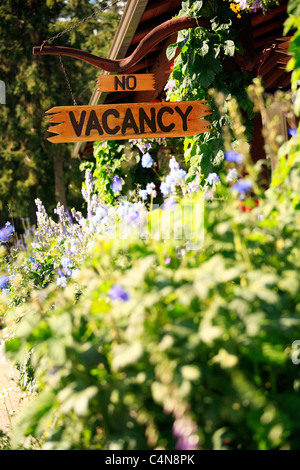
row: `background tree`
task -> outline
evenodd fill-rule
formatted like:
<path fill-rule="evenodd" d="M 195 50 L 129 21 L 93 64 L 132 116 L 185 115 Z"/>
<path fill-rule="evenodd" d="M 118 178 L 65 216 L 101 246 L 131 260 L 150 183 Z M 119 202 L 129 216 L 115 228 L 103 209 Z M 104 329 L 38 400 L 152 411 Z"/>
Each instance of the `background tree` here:
<path fill-rule="evenodd" d="M 54 41 L 52 45 L 61 45 L 83 49 L 95 54 L 105 56 L 111 44 L 120 16 L 120 8 L 116 1 L 72 0 L 2 0 L 0 7 L 0 79 L 6 83 L 7 91 L 6 106 L 0 105 L 0 220 L 1 226 L 11 216 L 17 219 L 29 217 L 31 222 L 35 222 L 35 207 L 34 200 L 37 196 L 42 199 L 47 209 L 51 211 L 58 201 L 62 203 L 77 207 L 82 203 L 80 195 L 82 175 L 79 170 L 79 160 L 72 158 L 72 144 L 54 145 L 47 141 L 46 123 L 44 118 L 46 110 L 57 105 L 69 105 L 74 103 L 57 56 L 33 57 L 32 48 L 90 15 L 97 7 L 104 11 Z M 69 78 L 77 104 L 87 104 L 94 86 L 98 70 L 88 64 L 65 56 L 62 61 Z"/>

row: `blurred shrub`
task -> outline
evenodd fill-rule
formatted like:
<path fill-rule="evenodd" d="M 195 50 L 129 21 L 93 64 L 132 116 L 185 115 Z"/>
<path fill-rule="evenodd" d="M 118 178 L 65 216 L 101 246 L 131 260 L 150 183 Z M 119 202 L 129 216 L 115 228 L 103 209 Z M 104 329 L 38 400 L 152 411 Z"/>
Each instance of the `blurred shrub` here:
<path fill-rule="evenodd" d="M 41 385 L 41 392 L 18 416 L 13 436 L 13 448 L 24 444 L 26 435 L 40 438 L 44 449 L 186 449 L 297 449 L 299 440 L 299 369 L 291 362 L 292 342 L 300 337 L 299 253 L 300 249 L 299 221 L 300 148 L 298 136 L 289 141 L 294 151 L 288 160 L 283 155 L 281 165 L 285 166 L 285 178 L 264 193 L 256 207 L 234 196 L 232 191 L 223 190 L 223 200 L 216 198 L 205 204 L 205 243 L 200 251 L 178 251 L 174 240 L 167 241 L 134 239 L 113 241 L 97 236 L 81 272 L 80 283 L 86 286 L 81 296 L 75 302 L 76 282 L 72 281 L 63 290 L 50 283 L 45 289 L 32 292 L 30 302 L 23 303 L 7 313 L 7 323 L 17 321 L 13 338 L 6 346 L 19 361 L 32 350 L 31 362 L 35 376 Z M 159 217 L 160 208 L 151 217 Z"/>

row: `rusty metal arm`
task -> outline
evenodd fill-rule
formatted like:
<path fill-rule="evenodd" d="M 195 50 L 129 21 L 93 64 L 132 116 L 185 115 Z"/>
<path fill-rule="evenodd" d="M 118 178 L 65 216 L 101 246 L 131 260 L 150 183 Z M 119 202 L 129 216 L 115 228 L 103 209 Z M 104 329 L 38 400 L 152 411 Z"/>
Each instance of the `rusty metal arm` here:
<path fill-rule="evenodd" d="M 61 55 L 73 57 L 86 62 L 96 67 L 109 72 L 117 73 L 125 71 L 140 61 L 143 57 L 149 53 L 154 46 L 174 33 L 187 28 L 193 28 L 199 26 L 211 29 L 210 21 L 206 19 L 198 19 L 186 17 L 180 17 L 178 18 L 174 18 L 163 23 L 155 28 L 143 38 L 132 54 L 126 58 L 117 60 L 102 58 L 81 50 L 67 47 L 57 46 L 39 46 L 33 48 L 33 55 Z"/>

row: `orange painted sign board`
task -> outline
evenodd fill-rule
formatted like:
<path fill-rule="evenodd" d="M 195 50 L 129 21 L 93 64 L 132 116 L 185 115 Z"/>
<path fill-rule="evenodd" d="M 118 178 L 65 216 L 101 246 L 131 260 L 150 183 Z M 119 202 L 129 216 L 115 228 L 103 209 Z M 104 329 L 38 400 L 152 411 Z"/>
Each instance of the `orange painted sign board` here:
<path fill-rule="evenodd" d="M 170 102 L 122 104 L 110 105 L 54 107 L 47 111 L 47 122 L 56 124 L 49 127 L 48 131 L 55 134 L 47 139 L 53 143 L 62 143 L 84 141 L 119 140 L 191 136 L 210 131 L 211 122 L 202 118 L 212 113 L 206 101 L 187 101 L 185 102 Z"/>
<path fill-rule="evenodd" d="M 140 74 L 136 75 L 132 74 L 125 74 L 121 75 L 99 75 L 97 81 L 97 90 L 101 92 L 105 92 L 140 91 L 150 91 L 155 89 L 155 78 L 154 74 Z"/>

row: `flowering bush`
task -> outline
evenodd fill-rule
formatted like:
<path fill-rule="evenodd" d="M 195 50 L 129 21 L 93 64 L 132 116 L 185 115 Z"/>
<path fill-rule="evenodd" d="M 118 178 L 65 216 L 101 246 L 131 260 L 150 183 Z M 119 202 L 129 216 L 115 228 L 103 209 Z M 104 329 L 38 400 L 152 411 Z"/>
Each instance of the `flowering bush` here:
<path fill-rule="evenodd" d="M 42 449 L 129 449 L 248 449 L 297 449 L 300 429 L 299 410 L 300 372 L 294 359 L 293 342 L 300 339 L 300 228 L 300 135 L 297 129 L 279 150 L 279 162 L 268 190 L 261 188 L 257 181 L 261 163 L 249 164 L 249 146 L 243 132 L 236 100 L 216 94 L 221 118 L 226 102 L 226 119 L 222 122 L 232 124 L 228 135 L 222 128 L 222 167 L 194 165 L 193 175 L 174 154 L 166 158 L 165 175 L 159 173 L 155 182 L 151 179 L 157 163 L 148 142 L 132 142 L 138 149 L 138 163 L 148 178 L 126 193 L 126 178 L 121 171 L 122 155 L 112 171 L 103 164 L 113 160 L 103 143 L 100 166 L 105 187 L 99 189 L 99 180 L 88 168 L 82 192 L 86 205 L 86 215 L 58 205 L 55 211 L 56 222 L 48 215 L 41 201 L 37 200 L 37 229 L 14 248 L 9 250 L 15 232 L 9 223 L 0 230 L 1 242 L 0 298 L 1 334 L 6 343 L 7 354 L 18 362 L 26 393 L 35 395 L 15 418 L 11 442 L 0 436 L 2 448 L 26 449 L 30 438 Z M 195 240 L 186 228 L 195 225 L 194 209 L 202 206 L 203 223 L 196 225 Z M 169 234 L 165 231 L 170 221 L 175 222 Z M 159 206 L 153 204 L 159 197 L 163 200 Z"/>
<path fill-rule="evenodd" d="M 189 183 L 176 180 L 164 206 L 151 212 L 141 201 L 119 201 L 115 208 L 103 205 L 93 193 L 89 173 L 86 180 L 88 217 L 72 214 L 77 222 L 71 225 L 64 212 L 60 211 L 60 221 L 56 226 L 39 205 L 39 211 L 43 216 L 36 243 L 43 243 L 44 227 L 54 232 L 60 246 L 66 247 L 66 233 L 82 243 L 73 254 L 63 250 L 57 258 L 57 265 L 67 279 L 65 287 L 53 280 L 44 287 L 35 287 L 27 299 L 5 312 L 7 348 L 17 360 L 23 360 L 31 350 L 30 364 L 40 389 L 39 394 L 17 415 L 11 444 L 14 449 L 26 445 L 26 435 L 35 437 L 43 449 L 264 449 L 298 448 L 299 420 L 297 416 L 299 371 L 291 360 L 291 343 L 300 336 L 299 307 L 299 220 L 300 144 L 298 134 L 289 141 L 289 160 L 283 153 L 281 163 L 285 165 L 285 179 L 280 178 L 280 168 L 274 176 L 274 186 L 259 195 L 259 205 L 254 204 L 251 211 L 241 211 L 241 197 L 244 205 L 253 199 L 241 178 L 238 191 L 231 191 L 232 181 L 225 186 L 226 173 L 204 191 L 211 191 L 205 202 L 204 246 L 196 252 L 188 249 L 185 240 L 130 237 L 109 238 L 108 234 L 117 227 L 112 221 L 119 220 L 124 231 L 137 227 L 137 221 L 146 210 L 153 226 L 179 205 L 197 204 L 203 192 L 188 191 Z M 73 270 L 79 251 L 82 258 L 77 279 L 63 270 Z M 228 166 L 237 170 L 241 162 L 231 151 Z M 178 172 L 180 167 L 174 158 L 170 160 L 170 172 Z M 8 302 L 5 294 L 1 303 Z"/>

